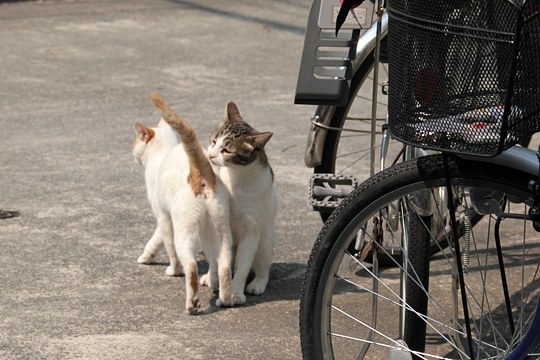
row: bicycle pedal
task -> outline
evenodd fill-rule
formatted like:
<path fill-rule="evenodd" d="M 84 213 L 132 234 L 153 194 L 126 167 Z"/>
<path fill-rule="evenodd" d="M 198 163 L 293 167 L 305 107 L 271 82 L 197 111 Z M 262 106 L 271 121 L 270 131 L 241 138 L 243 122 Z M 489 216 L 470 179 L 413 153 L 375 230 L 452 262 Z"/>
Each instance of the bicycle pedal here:
<path fill-rule="evenodd" d="M 352 192 L 357 187 L 358 183 L 357 179 L 353 176 L 346 175 L 324 174 L 313 174 L 310 179 L 308 191 L 308 205 L 311 206 L 314 211 L 331 211 L 339 205 L 340 201 Z"/>

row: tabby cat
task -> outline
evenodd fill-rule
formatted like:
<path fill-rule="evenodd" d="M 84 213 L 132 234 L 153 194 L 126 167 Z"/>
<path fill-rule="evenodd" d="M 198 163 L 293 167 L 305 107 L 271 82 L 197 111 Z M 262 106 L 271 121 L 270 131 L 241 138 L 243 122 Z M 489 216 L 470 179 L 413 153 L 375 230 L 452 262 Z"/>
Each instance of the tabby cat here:
<path fill-rule="evenodd" d="M 272 136 L 272 132 L 258 132 L 245 122 L 239 112 L 237 107 L 233 102 L 229 102 L 226 107 L 224 123 L 211 135 L 211 143 L 208 150 L 208 157 L 213 164 L 219 167 L 217 173 L 231 194 L 231 227 L 236 251 L 233 281 L 234 304 L 243 304 L 246 300 L 245 293 L 258 295 L 264 292 L 268 282 L 274 247 L 275 237 L 276 193 L 273 172 L 264 149 L 265 145 Z M 246 286 L 246 282 L 250 270 L 254 271 L 256 277 Z"/>

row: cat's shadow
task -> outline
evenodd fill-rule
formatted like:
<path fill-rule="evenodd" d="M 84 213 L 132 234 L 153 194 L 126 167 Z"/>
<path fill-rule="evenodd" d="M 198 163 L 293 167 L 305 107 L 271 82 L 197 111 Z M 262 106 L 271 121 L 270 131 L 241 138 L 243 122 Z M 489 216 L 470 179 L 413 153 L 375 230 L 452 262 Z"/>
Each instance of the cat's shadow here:
<path fill-rule="evenodd" d="M 238 306 L 238 308 L 255 306 L 259 304 L 277 301 L 281 301 L 286 300 L 295 301 L 299 300 L 300 296 L 301 283 L 306 269 L 306 265 L 297 263 L 273 263 L 270 270 L 270 280 L 264 293 L 260 295 L 252 295 L 246 294 L 247 299 L 245 304 Z M 210 303 L 213 304 L 203 311 L 201 311 L 201 315 L 210 314 L 228 309 L 215 306 L 219 294 L 214 293 Z M 251 273 L 246 282 L 248 283 L 252 280 L 254 275 Z"/>
<path fill-rule="evenodd" d="M 300 298 L 300 289 L 306 266 L 305 264 L 295 263 L 273 263 L 270 270 L 270 278 L 265 292 L 260 295 L 252 295 L 246 294 L 246 303 L 235 307 L 239 308 L 255 306 L 262 303 L 287 300 L 295 301 Z M 227 308 L 215 306 L 219 294 L 213 292 L 211 299 L 204 301 L 208 303 L 199 311 L 198 316 L 205 315 L 227 310 Z M 208 264 L 204 261 L 198 261 L 199 274 L 202 275 L 208 271 Z M 169 265 L 167 261 L 155 261 L 152 265 L 165 267 Z M 210 289 L 204 287 L 200 290 L 205 293 L 211 293 Z M 248 284 L 254 276 L 251 273 L 247 280 Z M 208 298 L 204 294 L 203 297 Z"/>

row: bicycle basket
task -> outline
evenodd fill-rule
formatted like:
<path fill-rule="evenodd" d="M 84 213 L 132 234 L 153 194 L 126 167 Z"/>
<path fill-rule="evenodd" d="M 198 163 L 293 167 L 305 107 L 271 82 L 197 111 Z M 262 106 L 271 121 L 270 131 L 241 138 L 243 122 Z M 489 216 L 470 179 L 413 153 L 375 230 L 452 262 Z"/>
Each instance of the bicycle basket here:
<path fill-rule="evenodd" d="M 493 156 L 518 143 L 526 143 L 532 134 L 540 130 L 540 0 L 457 0 L 437 1 L 415 0 L 389 0 L 387 9 L 389 13 L 389 123 L 391 134 L 399 140 L 412 145 L 444 151 L 482 156 Z"/>

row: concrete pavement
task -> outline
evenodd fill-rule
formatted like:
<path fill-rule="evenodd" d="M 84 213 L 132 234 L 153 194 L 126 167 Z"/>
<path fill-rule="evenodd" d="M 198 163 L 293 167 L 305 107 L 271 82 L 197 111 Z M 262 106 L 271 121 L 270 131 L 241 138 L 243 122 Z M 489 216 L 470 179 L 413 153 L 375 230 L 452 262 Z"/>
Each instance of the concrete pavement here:
<path fill-rule="evenodd" d="M 300 283 L 311 246 L 322 224 L 306 205 L 306 184 L 311 171 L 303 165 L 303 152 L 313 108 L 292 105 L 310 0 L 249 0 L 227 1 L 205 0 L 175 0 L 6 2 L 0 5 L 0 209 L 20 211 L 20 217 L 0 220 L 0 359 L 292 359 L 300 357 L 297 314 Z M 153 231 L 154 221 L 145 193 L 143 169 L 133 162 L 130 150 L 136 120 L 152 125 L 159 119 L 148 98 L 152 90 L 158 90 L 167 102 L 194 125 L 204 142 L 222 119 L 225 102 L 235 100 L 246 120 L 258 130 L 275 132 L 266 150 L 276 175 L 279 194 L 276 249 L 269 286 L 264 296 L 249 296 L 245 306 L 229 309 L 215 308 L 215 299 L 208 289 L 202 291 L 203 312 L 198 316 L 188 316 L 184 310 L 184 278 L 164 276 L 167 260 L 164 253 L 154 266 L 137 265 L 136 260 Z"/>

